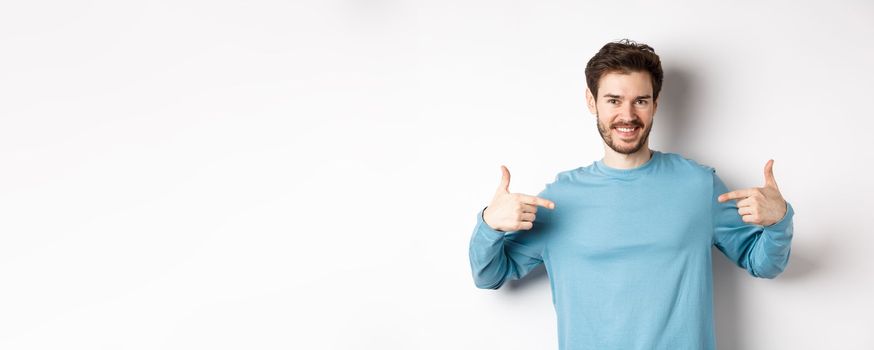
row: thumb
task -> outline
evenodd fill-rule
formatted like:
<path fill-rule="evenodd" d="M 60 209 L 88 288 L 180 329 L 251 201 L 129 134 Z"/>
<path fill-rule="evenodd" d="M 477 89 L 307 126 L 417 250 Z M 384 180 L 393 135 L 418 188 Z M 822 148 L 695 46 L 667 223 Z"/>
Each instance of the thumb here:
<path fill-rule="evenodd" d="M 774 161 L 775 160 L 771 159 L 766 163 L 764 170 L 765 180 L 765 185 L 768 186 L 773 187 L 777 187 L 776 181 L 773 172 L 773 165 Z"/>
<path fill-rule="evenodd" d="M 498 188 L 498 192 L 502 192 L 509 193 L 509 189 L 510 175 L 509 170 L 503 165 L 501 165 L 502 173 L 502 177 L 501 182 Z"/>

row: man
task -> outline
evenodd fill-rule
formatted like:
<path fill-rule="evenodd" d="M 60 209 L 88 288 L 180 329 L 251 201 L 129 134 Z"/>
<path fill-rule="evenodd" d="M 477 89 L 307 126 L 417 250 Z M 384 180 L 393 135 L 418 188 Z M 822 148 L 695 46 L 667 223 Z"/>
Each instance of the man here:
<path fill-rule="evenodd" d="M 757 278 L 774 278 L 784 270 L 790 255 L 793 209 L 781 196 L 772 172 L 773 160 L 768 161 L 764 170 L 764 187 L 729 191 L 712 168 L 675 154 L 649 150 L 648 143 L 663 77 L 659 58 L 649 45 L 624 40 L 606 44 L 588 63 L 586 100 L 604 142 L 604 157 L 590 165 L 562 172 L 537 197 L 509 192 L 510 173 L 502 165 L 502 180 L 490 204 L 478 213 L 469 253 L 474 282 L 478 288 L 497 289 L 507 280 L 521 278 L 543 262 L 546 266 L 557 316 L 560 349 L 715 349 L 712 309 L 711 245 L 715 245 L 723 254 Z"/>

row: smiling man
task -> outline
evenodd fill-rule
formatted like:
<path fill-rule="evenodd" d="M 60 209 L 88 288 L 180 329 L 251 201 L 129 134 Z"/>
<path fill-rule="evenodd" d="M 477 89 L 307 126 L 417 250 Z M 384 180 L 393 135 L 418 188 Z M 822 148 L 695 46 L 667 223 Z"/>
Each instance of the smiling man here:
<path fill-rule="evenodd" d="M 468 254 L 476 287 L 496 290 L 508 280 L 521 278 L 540 264 L 546 264 L 557 318 L 560 349 L 715 349 L 712 300 L 711 245 L 754 277 L 773 278 L 782 273 L 788 262 L 793 231 L 791 205 L 783 199 L 773 174 L 773 159 L 764 167 L 764 186 L 730 192 L 712 168 L 676 154 L 650 150 L 648 143 L 663 79 L 660 59 L 650 46 L 626 40 L 606 44 L 588 63 L 586 70 L 587 85 L 586 100 L 604 143 L 604 157 L 590 165 L 562 172 L 537 196 L 509 192 L 510 172 L 502 165 L 502 179 L 490 204 L 478 212 Z"/>

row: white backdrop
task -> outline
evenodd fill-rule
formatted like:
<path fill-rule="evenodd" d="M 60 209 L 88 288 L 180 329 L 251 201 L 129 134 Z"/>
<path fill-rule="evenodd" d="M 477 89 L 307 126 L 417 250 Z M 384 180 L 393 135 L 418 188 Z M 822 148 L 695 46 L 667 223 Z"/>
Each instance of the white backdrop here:
<path fill-rule="evenodd" d="M 765 161 L 774 157 L 777 182 L 796 210 L 793 252 L 787 270 L 775 280 L 758 280 L 732 265 L 714 248 L 716 334 L 721 349 L 874 349 L 874 277 L 871 186 L 874 5 L 865 1 L 808 5 L 790 1 L 737 4 L 689 2 L 479 1 L 259 1 L 35 1 L 3 2 L 0 11 L 0 349 L 556 349 L 555 315 L 544 270 L 494 291 L 474 288 L 466 250 L 478 210 L 487 204 L 499 182 L 501 163 L 510 167 L 511 191 L 536 194 L 561 171 L 589 164 L 604 154 L 593 118 L 584 107 L 584 64 L 606 42 L 627 37 L 652 45 L 663 59 L 666 78 L 650 146 L 657 150 L 680 153 L 717 169 L 730 188 L 761 186 Z"/>

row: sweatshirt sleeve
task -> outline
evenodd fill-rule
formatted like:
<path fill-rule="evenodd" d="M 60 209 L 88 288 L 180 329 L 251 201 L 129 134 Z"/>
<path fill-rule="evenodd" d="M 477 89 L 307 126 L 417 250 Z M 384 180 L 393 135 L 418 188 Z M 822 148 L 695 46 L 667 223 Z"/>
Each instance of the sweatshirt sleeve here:
<path fill-rule="evenodd" d="M 772 279 L 779 275 L 784 270 L 788 263 L 793 233 L 793 222 L 794 210 L 787 200 L 787 212 L 781 220 L 769 226 L 756 225 L 743 222 L 739 214 L 735 199 L 720 204 L 717 199 L 719 195 L 729 192 L 726 186 L 713 170 L 713 192 L 711 201 L 713 208 L 714 238 L 714 245 L 727 257 L 739 267 L 743 268 L 755 277 Z"/>
<path fill-rule="evenodd" d="M 549 209 L 539 208 L 532 229 L 507 232 L 497 231 L 486 224 L 483 218 L 484 208 L 477 213 L 477 221 L 470 241 L 469 256 L 474 282 L 477 287 L 483 289 L 498 289 L 506 280 L 521 279 L 536 267 L 543 262 L 544 235 L 539 232 L 538 225 L 542 226 L 541 213 Z"/>

